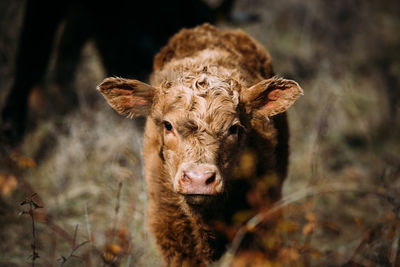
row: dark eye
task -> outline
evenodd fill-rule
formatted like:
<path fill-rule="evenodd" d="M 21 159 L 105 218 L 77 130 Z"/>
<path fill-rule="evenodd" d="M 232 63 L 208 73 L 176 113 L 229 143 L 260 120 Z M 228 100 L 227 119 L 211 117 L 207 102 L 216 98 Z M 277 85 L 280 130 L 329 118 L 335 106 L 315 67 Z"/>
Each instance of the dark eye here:
<path fill-rule="evenodd" d="M 232 125 L 229 129 L 229 135 L 232 135 L 237 134 L 238 130 L 238 125 Z"/>
<path fill-rule="evenodd" d="M 164 124 L 165 128 L 167 131 L 171 131 L 173 127 L 172 126 L 169 122 L 165 121 Z"/>

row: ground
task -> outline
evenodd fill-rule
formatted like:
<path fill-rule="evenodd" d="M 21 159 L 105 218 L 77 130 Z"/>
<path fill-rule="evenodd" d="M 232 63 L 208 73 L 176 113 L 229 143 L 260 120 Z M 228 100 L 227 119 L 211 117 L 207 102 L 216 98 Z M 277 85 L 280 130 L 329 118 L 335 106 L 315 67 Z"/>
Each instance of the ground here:
<path fill-rule="evenodd" d="M 400 155 L 400 116 L 399 112 L 400 72 L 400 16 L 400 5 L 395 1 L 370 1 L 342 0 L 331 2 L 315 0 L 308 1 L 294 0 L 284 1 L 236 0 L 233 13 L 239 17 L 244 14 L 258 14 L 258 20 L 254 22 L 233 22 L 222 20 L 216 24 L 222 28 L 241 28 L 263 44 L 270 51 L 276 75 L 297 80 L 305 93 L 288 112 L 291 134 L 291 150 L 289 174 L 284 187 L 283 201 L 277 206 L 286 216 L 274 233 L 265 238 L 265 245 L 280 251 L 276 260 L 254 255 L 235 255 L 234 246 L 217 265 L 227 264 L 231 261 L 242 267 L 249 258 L 252 263 L 283 265 L 346 266 L 396 266 L 400 264 L 399 246 L 400 230 Z M 90 41 L 85 44 L 75 79 L 71 82 L 78 93 L 79 102 L 76 108 L 65 113 L 57 112 L 57 105 L 43 105 L 58 99 L 57 86 L 53 79 L 57 50 L 53 53 L 44 82 L 34 90 L 30 98 L 29 128 L 20 145 L 9 148 L 6 144 L 2 150 L 0 169 L 0 266 L 22 266 L 30 263 L 32 252 L 31 244 L 34 239 L 39 257 L 35 262 L 38 266 L 59 265 L 66 259 L 64 266 L 96 266 L 100 263 L 129 266 L 158 266 L 160 261 L 151 236 L 146 229 L 145 214 L 147 199 L 142 171 L 141 148 L 141 124 L 118 116 L 105 102 L 95 88 L 106 76 L 96 46 Z M 0 5 L 0 88 L 0 107 L 4 106 L 5 97 L 13 82 L 17 42 L 23 17 L 24 1 L 3 1 Z M 41 208 L 34 209 L 35 236 L 33 240 L 29 207 L 34 202 Z M 246 229 L 250 230 L 261 220 L 271 215 L 267 212 L 250 221 Z M 74 245 L 89 241 L 73 251 Z M 72 251 L 77 257 L 68 257 Z M 238 236 L 234 243 L 241 243 Z M 207 3 L 218 4 L 218 0 Z"/>

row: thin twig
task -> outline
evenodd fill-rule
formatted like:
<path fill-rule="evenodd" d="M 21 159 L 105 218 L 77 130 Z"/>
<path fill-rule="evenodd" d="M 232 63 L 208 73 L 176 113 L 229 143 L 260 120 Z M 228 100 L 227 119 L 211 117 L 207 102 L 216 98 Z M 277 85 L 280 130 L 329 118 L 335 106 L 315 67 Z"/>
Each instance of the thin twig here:
<path fill-rule="evenodd" d="M 392 244 L 391 259 L 390 258 L 391 266 L 394 267 L 395 267 L 397 262 L 397 257 L 399 249 L 400 229 L 396 229 Z"/>
<path fill-rule="evenodd" d="M 115 240 L 118 223 L 118 218 L 120 207 L 120 202 L 121 192 L 123 183 L 121 180 L 118 184 L 118 188 L 117 195 L 116 203 L 114 211 L 114 218 L 112 230 L 111 235 L 111 240 L 108 242 L 113 243 Z M 110 263 L 105 260 L 104 259 L 103 266 L 106 266 Z M 116 261 L 117 259 L 116 257 L 112 259 L 112 261 Z"/>
<path fill-rule="evenodd" d="M 33 205 L 30 201 L 29 206 L 30 206 L 29 210 L 29 214 L 31 218 L 32 232 L 32 239 L 33 237 L 32 244 L 32 267 L 36 266 L 35 265 L 35 259 L 39 257 L 36 251 L 36 240 L 35 227 L 34 214 Z"/>
<path fill-rule="evenodd" d="M 75 228 L 73 238 L 73 242 L 70 253 L 69 254 L 67 257 L 61 256 L 61 262 L 59 266 L 60 267 L 61 267 L 65 264 L 64 263 L 68 261 L 68 259 L 76 255 L 74 255 L 74 254 L 78 249 L 90 241 L 85 241 L 77 245 L 76 242 L 76 240 L 78 228 L 79 225 L 77 224 Z"/>
<path fill-rule="evenodd" d="M 54 222 L 50 214 L 47 213 L 47 210 L 42 199 L 41 199 L 40 195 L 35 192 L 34 191 L 32 187 L 22 176 L 23 175 L 16 175 L 19 184 L 21 184 L 25 191 L 26 191 L 32 195 L 37 201 L 37 203 L 40 203 L 41 207 L 39 207 L 43 210 L 43 214 L 45 218 L 45 222 L 48 227 L 66 241 L 70 244 L 72 244 L 72 240 L 73 238 L 63 229 Z M 28 202 L 25 203 L 28 204 Z"/>
<path fill-rule="evenodd" d="M 118 187 L 117 198 L 117 202 L 115 208 L 115 217 L 117 218 L 118 214 L 119 214 L 120 204 L 120 199 L 122 187 L 123 183 L 121 182 L 123 181 L 119 182 Z M 116 219 L 114 223 L 115 223 L 114 228 L 116 227 L 117 220 L 118 219 Z"/>
<path fill-rule="evenodd" d="M 131 253 L 128 257 L 126 265 L 126 267 L 130 267 L 131 263 L 132 256 Z"/>
<path fill-rule="evenodd" d="M 385 225 L 380 223 L 380 224 L 375 225 L 372 229 L 367 230 L 363 235 L 363 237 L 360 243 L 357 247 L 353 252 L 352 256 L 349 259 L 347 263 L 349 263 L 349 264 L 353 262 L 353 263 L 357 262 L 355 259 L 356 256 L 360 253 L 363 246 L 369 242 L 370 242 L 372 237 L 375 232 L 381 229 L 381 228 Z"/>
<path fill-rule="evenodd" d="M 85 218 L 86 226 L 88 234 L 88 239 L 91 243 L 92 241 L 91 226 L 89 220 L 88 212 L 87 203 L 85 203 Z"/>
<path fill-rule="evenodd" d="M 122 188 L 123 183 L 121 180 L 118 185 L 117 198 L 117 200 L 115 208 L 114 220 L 113 224 L 112 233 L 112 241 L 110 242 L 113 242 L 115 238 L 115 233 L 117 228 L 118 222 L 118 218 L 120 207 L 120 200 Z"/>
<path fill-rule="evenodd" d="M 28 214 L 31 218 L 32 241 L 31 247 L 32 249 L 32 256 L 31 254 L 32 262 L 32 267 L 36 266 L 35 265 L 35 260 L 40 257 L 39 256 L 36 250 L 36 238 L 35 227 L 34 210 L 38 208 L 43 208 L 37 204 L 33 199 L 38 194 L 34 193 L 33 193 L 29 199 L 27 198 L 21 203 L 20 204 L 21 206 L 29 204 L 29 209 L 26 213 L 26 211 L 21 212 L 21 214 Z"/>

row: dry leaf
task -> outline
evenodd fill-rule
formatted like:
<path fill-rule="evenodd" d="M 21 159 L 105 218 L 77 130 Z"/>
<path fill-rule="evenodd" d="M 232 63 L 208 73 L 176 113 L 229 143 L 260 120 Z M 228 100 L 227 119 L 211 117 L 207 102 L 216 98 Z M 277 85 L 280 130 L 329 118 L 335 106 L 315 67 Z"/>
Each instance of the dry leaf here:
<path fill-rule="evenodd" d="M 16 189 L 18 184 L 17 180 L 15 176 L 11 174 L 0 174 L 0 193 L 3 197 L 7 197 L 8 196 Z"/>
<path fill-rule="evenodd" d="M 304 235 L 308 235 L 312 233 L 315 227 L 315 224 L 313 223 L 308 223 L 303 227 L 302 231 Z"/>

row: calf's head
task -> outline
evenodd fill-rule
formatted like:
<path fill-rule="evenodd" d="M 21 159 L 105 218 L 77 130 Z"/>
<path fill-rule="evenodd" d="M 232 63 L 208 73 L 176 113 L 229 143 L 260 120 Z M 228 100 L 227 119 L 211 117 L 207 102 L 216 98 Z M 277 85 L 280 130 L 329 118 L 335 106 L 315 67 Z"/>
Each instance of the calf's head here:
<path fill-rule="evenodd" d="M 160 84 L 157 88 L 136 80 L 117 78 L 107 78 L 97 87 L 112 107 L 119 113 L 130 118 L 134 116 L 149 116 L 157 132 L 151 134 L 157 136 L 159 158 L 163 161 L 163 169 L 167 174 L 171 188 L 177 193 L 184 195 L 189 204 L 201 205 L 208 198 L 222 194 L 226 188 L 226 184 L 242 141 L 251 129 L 254 120 L 267 122 L 269 117 L 285 111 L 302 94 L 302 90 L 296 82 L 289 80 L 273 78 L 262 81 L 248 88 L 242 88 L 239 82 L 229 78 L 223 79 L 213 76 L 203 74 L 196 77 L 189 77 L 173 82 L 166 81 Z"/>

